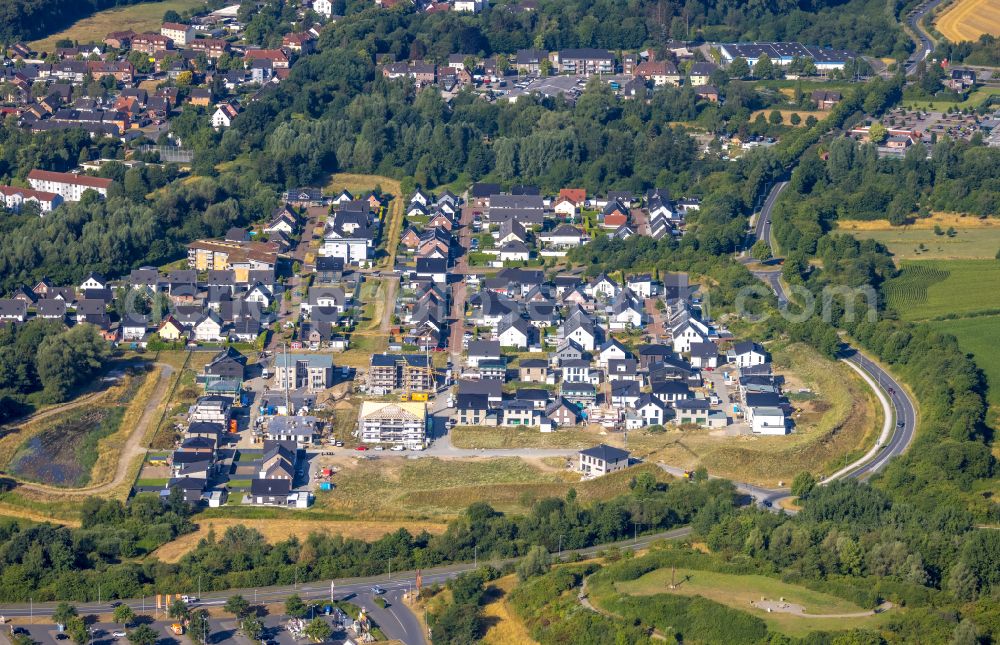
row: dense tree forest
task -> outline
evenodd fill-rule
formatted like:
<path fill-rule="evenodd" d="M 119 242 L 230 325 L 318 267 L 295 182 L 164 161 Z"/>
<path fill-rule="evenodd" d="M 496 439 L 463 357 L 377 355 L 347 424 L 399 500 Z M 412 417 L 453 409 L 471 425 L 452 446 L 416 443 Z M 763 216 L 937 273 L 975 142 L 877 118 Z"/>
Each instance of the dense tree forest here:
<path fill-rule="evenodd" d="M 62 322 L 37 319 L 20 326 L 6 325 L 0 328 L 0 423 L 24 412 L 29 395 L 39 393 L 42 401 L 51 403 L 63 401 L 76 387 L 89 382 L 105 363 L 109 355 L 108 345 L 95 326 L 86 323 L 67 330 Z"/>
<path fill-rule="evenodd" d="M 1000 66 L 1000 37 L 989 34 L 983 34 L 975 41 L 965 41 L 954 44 L 946 39 L 940 39 L 935 51 L 937 55 L 954 63 L 961 63 L 969 65 L 992 66 Z"/>
<path fill-rule="evenodd" d="M 930 159 L 922 143 L 911 147 L 902 160 L 879 159 L 874 145 L 861 145 L 848 138 L 838 138 L 830 143 L 825 163 L 817 154 L 806 154 L 792 180 L 793 186 L 800 199 L 782 201 L 782 215 L 775 223 L 775 234 L 782 248 L 791 247 L 810 253 L 816 252 L 818 238 L 833 227 L 837 219 L 887 219 L 893 224 L 900 225 L 917 216 L 929 215 L 931 211 L 959 212 L 984 217 L 1000 214 L 1000 150 L 959 140 L 944 139 L 935 144 Z"/>

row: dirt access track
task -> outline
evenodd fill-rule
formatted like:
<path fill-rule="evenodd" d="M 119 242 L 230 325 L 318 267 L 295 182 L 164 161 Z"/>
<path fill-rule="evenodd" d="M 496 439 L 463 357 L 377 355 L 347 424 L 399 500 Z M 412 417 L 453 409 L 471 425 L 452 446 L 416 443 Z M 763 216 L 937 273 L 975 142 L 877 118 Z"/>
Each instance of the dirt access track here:
<path fill-rule="evenodd" d="M 146 451 L 145 438 L 150 425 L 158 420 L 157 416 L 160 406 L 164 401 L 169 389 L 170 377 L 174 372 L 174 368 L 166 363 L 152 363 L 155 370 L 154 374 L 157 382 L 138 422 L 121 448 L 116 466 L 114 477 L 109 481 L 101 484 L 79 488 L 68 488 L 41 484 L 20 480 L 12 476 L 6 475 L 16 481 L 18 490 L 65 496 L 90 496 L 111 492 L 120 486 L 129 475 L 132 464 L 136 458 L 144 455 Z M 98 392 L 57 407 L 48 409 L 31 417 L 26 418 L 23 422 L 32 422 L 39 421 L 57 414 L 75 409 L 91 402 Z"/>

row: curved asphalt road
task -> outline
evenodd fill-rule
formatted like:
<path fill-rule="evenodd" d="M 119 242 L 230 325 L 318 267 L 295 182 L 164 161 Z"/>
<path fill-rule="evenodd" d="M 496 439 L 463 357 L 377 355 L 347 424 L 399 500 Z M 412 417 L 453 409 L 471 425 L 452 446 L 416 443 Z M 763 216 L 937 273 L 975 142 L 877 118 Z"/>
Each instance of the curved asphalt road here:
<path fill-rule="evenodd" d="M 388 575 L 312 582 L 299 585 L 227 590 L 223 592 L 205 593 L 193 607 L 218 607 L 223 605 L 230 596 L 239 594 L 254 604 L 268 604 L 280 602 L 295 593 L 305 600 L 322 600 L 331 598 L 331 591 L 337 599 L 346 599 L 365 608 L 376 623 L 389 638 L 400 640 L 408 645 L 424 645 L 426 640 L 417 618 L 402 602 L 402 595 L 414 586 L 416 571 L 406 571 Z M 692 532 L 688 526 L 668 531 L 641 536 L 636 539 L 560 552 L 560 557 L 578 554 L 585 557 L 596 555 L 599 551 L 613 547 L 629 550 L 647 549 L 656 540 L 683 538 Z M 0 606 L 0 615 L 7 617 L 50 616 L 58 603 L 47 602 L 31 604 L 17 604 Z M 426 585 L 443 582 L 476 568 L 473 562 L 422 570 L 422 583 Z M 83 615 L 112 613 L 109 603 L 89 602 L 76 605 L 78 612 Z M 138 613 L 144 611 L 148 614 L 154 605 L 154 598 L 122 600 Z M 377 585 L 386 591 L 387 608 L 383 609 L 375 605 L 371 588 Z M 518 557 L 503 560 L 483 562 L 499 567 L 510 562 L 516 562 Z"/>
<path fill-rule="evenodd" d="M 893 431 L 881 450 L 873 457 L 840 477 L 864 480 L 883 468 L 891 458 L 902 454 L 913 441 L 916 424 L 916 408 L 905 388 L 880 366 L 851 346 L 847 344 L 841 354 L 843 359 L 855 364 L 870 376 L 885 392 L 893 409 L 895 420 Z M 772 188 L 758 216 L 755 232 L 770 245 L 769 224 L 777 198 L 788 182 L 780 182 Z M 753 274 L 766 283 L 776 294 L 780 307 L 785 308 L 790 300 L 779 278 L 781 272 L 777 271 L 757 271 Z M 754 487 L 743 484 L 737 485 L 760 501 L 773 501 L 787 495 L 787 491 L 780 491 L 769 489 L 757 489 L 765 495 L 759 497 L 752 491 Z M 934 0 L 925 6 L 924 13 L 941 0 Z"/>

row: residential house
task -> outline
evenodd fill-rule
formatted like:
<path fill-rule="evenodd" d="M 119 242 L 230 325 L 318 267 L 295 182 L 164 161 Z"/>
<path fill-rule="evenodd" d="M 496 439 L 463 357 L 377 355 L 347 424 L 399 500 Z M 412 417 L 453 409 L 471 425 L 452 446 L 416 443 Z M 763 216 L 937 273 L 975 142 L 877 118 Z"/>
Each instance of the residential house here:
<path fill-rule="evenodd" d="M 634 74 L 637 77 L 643 78 L 653 82 L 655 86 L 673 85 L 675 86 L 680 84 L 680 75 L 676 67 L 671 61 L 665 60 L 660 61 L 648 60 L 640 63 L 635 67 Z"/>
<path fill-rule="evenodd" d="M 676 417 L 672 420 L 677 424 L 684 425 L 688 424 L 703 425 L 707 425 L 709 417 L 711 412 L 708 400 L 695 398 L 676 400 L 673 404 Z"/>
<path fill-rule="evenodd" d="M 560 396 L 545 408 L 544 416 L 552 420 L 552 422 L 559 426 L 570 426 L 579 424 L 583 419 L 579 406 Z"/>
<path fill-rule="evenodd" d="M 624 469 L 629 466 L 629 455 L 627 451 L 605 445 L 601 444 L 594 447 L 579 451 L 579 470 L 586 476 L 597 477 Z"/>
<path fill-rule="evenodd" d="M 712 74 L 718 67 L 712 63 L 704 62 L 692 62 L 688 71 L 688 81 L 691 86 L 706 86 L 710 83 Z"/>
<path fill-rule="evenodd" d="M 518 365 L 518 380 L 527 383 L 546 383 L 550 382 L 549 369 L 548 361 L 544 359 L 522 359 Z"/>
<path fill-rule="evenodd" d="M 491 410 L 491 406 L 487 394 L 479 394 L 463 393 L 459 392 L 456 398 L 456 408 L 458 417 L 457 424 L 465 426 L 480 426 L 489 425 L 488 420 Z M 492 424 L 496 423 L 495 417 Z"/>
<path fill-rule="evenodd" d="M 469 367 L 478 368 L 480 360 L 499 360 L 501 356 L 501 341 L 474 340 L 469 342 L 467 350 L 467 356 L 466 363 Z"/>
<path fill-rule="evenodd" d="M 761 346 L 754 342 L 746 341 L 736 343 L 726 353 L 728 362 L 741 368 L 762 365 L 768 361 L 768 355 Z"/>
<path fill-rule="evenodd" d="M 9 322 L 24 322 L 27 318 L 28 303 L 18 299 L 0 299 L 0 321 Z"/>
<path fill-rule="evenodd" d="M 689 349 L 690 353 L 690 361 L 692 366 L 699 369 L 710 368 L 715 369 L 718 365 L 718 358 L 719 356 L 718 347 L 714 342 L 692 342 Z"/>
<path fill-rule="evenodd" d="M 295 442 L 296 446 L 307 446 L 317 442 L 317 436 L 319 432 L 319 419 L 313 416 L 294 416 L 276 415 L 268 418 L 265 436 L 266 440 Z"/>
<path fill-rule="evenodd" d="M 786 435 L 788 431 L 784 409 L 777 406 L 750 406 L 746 408 L 746 419 L 750 423 L 753 433 L 767 435 Z"/>

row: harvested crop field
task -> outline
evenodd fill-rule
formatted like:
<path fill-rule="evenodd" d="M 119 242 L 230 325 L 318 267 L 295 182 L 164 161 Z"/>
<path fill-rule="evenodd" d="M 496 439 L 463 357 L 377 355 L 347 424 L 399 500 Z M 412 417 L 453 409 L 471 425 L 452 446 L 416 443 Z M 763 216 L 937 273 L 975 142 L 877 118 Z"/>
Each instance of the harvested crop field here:
<path fill-rule="evenodd" d="M 952 42 L 975 41 L 983 34 L 1000 35 L 1000 0 L 957 0 L 937 18 L 935 25 L 939 32 Z"/>
<path fill-rule="evenodd" d="M 204 0 L 165 0 L 161 2 L 146 2 L 104 10 L 78 21 L 66 29 L 50 36 L 30 43 L 36 51 L 52 52 L 58 41 L 64 39 L 77 41 L 81 43 L 94 42 L 101 42 L 109 32 L 130 29 L 138 33 L 147 32 L 159 32 L 164 13 L 169 10 L 180 12 L 205 6 Z"/>

